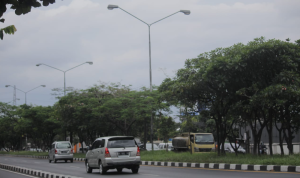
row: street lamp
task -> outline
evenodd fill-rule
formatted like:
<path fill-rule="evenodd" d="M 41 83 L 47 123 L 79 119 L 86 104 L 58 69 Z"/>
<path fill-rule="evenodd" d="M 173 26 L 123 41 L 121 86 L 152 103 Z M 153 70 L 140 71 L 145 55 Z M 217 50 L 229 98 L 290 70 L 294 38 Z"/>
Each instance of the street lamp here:
<path fill-rule="evenodd" d="M 149 67 L 150 85 L 150 92 L 152 92 L 152 78 L 151 61 L 151 44 L 150 33 L 150 29 L 151 25 L 152 25 L 167 18 L 180 12 L 185 13 L 183 14 L 188 15 L 190 14 L 190 10 L 181 10 L 174 13 L 161 19 L 154 22 L 150 24 L 147 23 L 135 16 L 121 8 L 117 5 L 108 5 L 108 10 L 112 10 L 116 8 L 118 8 L 125 12 L 126 13 L 134 17 L 135 18 L 148 26 L 149 38 Z M 151 115 L 151 137 L 152 151 L 153 149 L 153 122 L 152 113 Z"/>
<path fill-rule="evenodd" d="M 66 83 L 65 74 L 66 72 L 82 65 L 87 63 L 91 65 L 94 63 L 90 61 L 88 61 L 86 62 L 81 64 L 65 71 L 59 69 L 48 65 L 46 64 L 40 63 L 35 65 L 37 66 L 44 65 L 49 67 L 60 71 L 64 73 L 64 97 L 66 93 Z"/>
<path fill-rule="evenodd" d="M 27 104 L 27 93 L 37 88 L 42 87 L 46 87 L 46 85 L 41 85 L 39 86 L 34 88 L 26 92 L 17 88 L 13 87 L 13 88 L 14 88 L 24 93 L 25 95 L 25 104 Z M 5 87 L 12 87 L 11 85 L 5 85 Z"/>

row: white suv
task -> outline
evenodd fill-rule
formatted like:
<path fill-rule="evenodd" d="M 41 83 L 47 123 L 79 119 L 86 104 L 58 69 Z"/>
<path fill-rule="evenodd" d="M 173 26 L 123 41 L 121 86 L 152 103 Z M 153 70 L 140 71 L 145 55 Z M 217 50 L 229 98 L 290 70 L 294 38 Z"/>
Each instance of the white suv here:
<path fill-rule="evenodd" d="M 93 169 L 99 169 L 100 174 L 104 174 L 110 169 L 116 169 L 120 173 L 123 168 L 131 169 L 133 174 L 138 172 L 140 165 L 140 150 L 132 136 L 112 136 L 110 137 L 103 137 L 96 139 L 86 154 L 85 164 L 87 173 L 91 173 Z"/>

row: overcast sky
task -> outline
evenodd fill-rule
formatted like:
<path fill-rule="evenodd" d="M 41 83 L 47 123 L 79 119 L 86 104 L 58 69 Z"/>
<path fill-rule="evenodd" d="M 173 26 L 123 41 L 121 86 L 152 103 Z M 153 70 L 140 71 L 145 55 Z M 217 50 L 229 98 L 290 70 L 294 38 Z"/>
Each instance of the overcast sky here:
<path fill-rule="evenodd" d="M 56 3 L 46 7 L 34 8 L 26 15 L 16 16 L 13 10 L 9 10 L 2 16 L 7 20 L 0 24 L 0 28 L 14 24 L 18 31 L 13 35 L 4 35 L 4 40 L 0 41 L 0 102 L 13 102 L 13 89 L 4 85 L 14 85 L 24 91 L 28 91 L 40 85 L 46 85 L 46 88 L 38 88 L 27 93 L 27 104 L 48 106 L 53 104 L 57 101 L 51 94 L 51 89 L 64 87 L 64 73 L 44 65 L 37 67 L 36 64 L 43 63 L 64 71 L 88 61 L 93 61 L 93 65 L 86 64 L 66 72 L 66 86 L 78 89 L 86 89 L 100 82 L 120 82 L 126 85 L 132 85 L 132 89 L 137 90 L 144 86 L 149 87 L 149 53 L 148 26 L 119 9 L 110 10 L 106 9 L 109 4 L 115 4 L 146 22 L 151 23 L 156 21 L 180 10 L 191 10 L 190 16 L 178 13 L 151 26 L 152 60 L 152 67 L 153 85 L 159 85 L 167 77 L 173 77 L 176 70 L 184 67 L 184 61 L 219 47 L 227 47 L 239 42 L 246 43 L 258 37 L 264 36 L 268 39 L 277 39 L 284 40 L 289 38 L 293 41 L 300 39 L 300 0 L 294 0 L 194 0 L 80 0 L 56 0 Z M 25 94 L 17 90 L 17 105 L 25 104 Z"/>

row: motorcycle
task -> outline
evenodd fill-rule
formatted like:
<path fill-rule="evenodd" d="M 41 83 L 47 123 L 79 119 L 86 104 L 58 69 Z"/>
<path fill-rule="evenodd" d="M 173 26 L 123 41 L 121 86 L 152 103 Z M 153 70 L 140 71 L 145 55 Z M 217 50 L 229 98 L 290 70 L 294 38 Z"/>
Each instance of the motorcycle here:
<path fill-rule="evenodd" d="M 267 150 L 266 146 L 262 145 L 264 146 L 260 147 L 259 151 L 261 155 L 267 155 Z"/>

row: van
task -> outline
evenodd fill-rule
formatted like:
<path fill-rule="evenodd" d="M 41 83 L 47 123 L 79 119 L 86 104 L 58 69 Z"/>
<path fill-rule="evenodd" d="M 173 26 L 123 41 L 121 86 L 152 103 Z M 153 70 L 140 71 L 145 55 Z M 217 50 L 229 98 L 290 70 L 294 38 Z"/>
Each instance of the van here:
<path fill-rule="evenodd" d="M 50 164 L 53 161 L 55 163 L 59 160 L 64 160 L 66 163 L 69 159 L 72 164 L 73 160 L 73 151 L 71 143 L 68 141 L 55 141 L 54 143 L 53 141 L 51 148 L 49 152 L 49 156 L 48 158 Z"/>
<path fill-rule="evenodd" d="M 138 173 L 141 161 L 140 160 L 140 150 L 132 136 L 112 136 L 108 137 L 101 137 L 96 139 L 91 146 L 86 154 L 85 164 L 87 173 L 91 173 L 93 169 L 99 169 L 100 174 L 104 174 L 110 169 L 117 169 L 118 173 L 122 172 L 123 168 L 131 169 L 133 173 Z"/>

